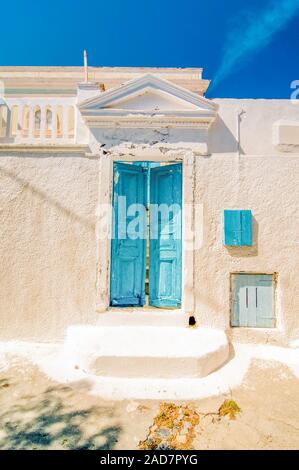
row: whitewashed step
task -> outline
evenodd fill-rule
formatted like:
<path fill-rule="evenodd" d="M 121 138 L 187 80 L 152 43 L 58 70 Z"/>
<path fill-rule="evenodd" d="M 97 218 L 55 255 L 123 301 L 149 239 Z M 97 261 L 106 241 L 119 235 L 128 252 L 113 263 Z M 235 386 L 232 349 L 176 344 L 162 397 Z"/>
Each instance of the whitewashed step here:
<path fill-rule="evenodd" d="M 146 326 L 169 327 L 183 327 L 188 325 L 188 316 L 186 316 L 185 312 L 180 309 L 170 309 L 147 307 L 140 308 L 136 307 L 117 308 L 113 307 L 106 313 L 100 313 L 97 323 L 97 326 Z"/>
<path fill-rule="evenodd" d="M 98 326 L 76 325 L 68 328 L 64 349 L 65 359 L 71 367 L 93 374 L 104 377 L 171 378 L 187 378 L 204 377 L 224 364 L 229 356 L 229 346 L 227 338 L 224 332 L 220 330 L 200 328 L 192 329 L 184 327 L 123 326 Z"/>

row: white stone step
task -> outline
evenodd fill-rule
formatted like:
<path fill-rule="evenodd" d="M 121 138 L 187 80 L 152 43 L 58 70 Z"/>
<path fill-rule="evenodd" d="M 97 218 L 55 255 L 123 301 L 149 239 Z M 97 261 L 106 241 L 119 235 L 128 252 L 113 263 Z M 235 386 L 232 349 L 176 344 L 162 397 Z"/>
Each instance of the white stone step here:
<path fill-rule="evenodd" d="M 83 370 L 88 373 L 104 377 L 149 378 L 182 378 L 203 377 L 218 368 L 227 361 L 229 354 L 229 345 L 225 333 L 221 330 L 201 328 L 141 326 L 102 326 L 76 325 L 68 328 L 64 349 L 65 359 L 70 367 Z"/>
<path fill-rule="evenodd" d="M 124 308 L 112 308 L 106 313 L 101 313 L 98 318 L 97 326 L 147 326 L 170 327 L 174 326 L 177 327 L 183 327 L 188 325 L 188 316 L 180 309 L 171 309 L 144 307 L 142 309 L 137 307 L 128 307 Z"/>

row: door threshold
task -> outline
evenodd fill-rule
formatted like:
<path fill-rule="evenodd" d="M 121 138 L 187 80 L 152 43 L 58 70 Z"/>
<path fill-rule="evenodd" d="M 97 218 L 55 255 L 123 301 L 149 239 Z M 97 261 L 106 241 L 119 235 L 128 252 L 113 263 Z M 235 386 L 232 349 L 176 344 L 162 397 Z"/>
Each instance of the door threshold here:
<path fill-rule="evenodd" d="M 98 325 L 108 326 L 112 325 L 119 326 L 123 325 L 140 326 L 148 325 L 149 326 L 186 326 L 188 323 L 188 315 L 181 309 L 144 308 L 137 308 L 127 307 L 121 308 L 113 307 L 109 307 L 106 312 L 99 315 L 97 322 Z"/>
<path fill-rule="evenodd" d="M 107 310 L 111 312 L 115 311 L 122 312 L 152 312 L 182 312 L 182 308 L 180 307 L 169 307 L 167 306 L 163 307 L 159 307 L 147 305 L 145 306 L 128 306 L 124 307 L 118 306 L 109 306 Z"/>

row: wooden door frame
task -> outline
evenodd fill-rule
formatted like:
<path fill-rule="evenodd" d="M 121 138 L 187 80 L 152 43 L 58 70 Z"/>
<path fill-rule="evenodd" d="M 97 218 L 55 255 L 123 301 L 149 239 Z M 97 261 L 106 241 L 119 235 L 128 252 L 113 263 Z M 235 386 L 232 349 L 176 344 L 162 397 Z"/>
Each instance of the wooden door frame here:
<path fill-rule="evenodd" d="M 146 152 L 141 147 L 125 152 L 109 154 L 100 153 L 99 158 L 99 184 L 98 205 L 96 213 L 96 235 L 97 257 L 97 301 L 96 310 L 103 313 L 110 310 L 110 272 L 112 216 L 106 217 L 107 223 L 103 231 L 103 209 L 107 214 L 107 208 L 111 208 L 113 189 L 113 165 L 114 161 L 125 162 L 132 161 L 175 162 L 182 163 L 182 231 L 183 235 L 182 240 L 182 305 L 180 309 L 175 309 L 175 312 L 183 312 L 187 315 L 193 315 L 195 310 L 194 289 L 194 240 L 190 235 L 194 229 L 194 198 L 195 176 L 194 165 L 195 167 L 195 157 L 192 151 L 175 151 L 163 153 L 157 149 L 152 149 Z M 188 206 L 188 210 L 184 209 Z"/>

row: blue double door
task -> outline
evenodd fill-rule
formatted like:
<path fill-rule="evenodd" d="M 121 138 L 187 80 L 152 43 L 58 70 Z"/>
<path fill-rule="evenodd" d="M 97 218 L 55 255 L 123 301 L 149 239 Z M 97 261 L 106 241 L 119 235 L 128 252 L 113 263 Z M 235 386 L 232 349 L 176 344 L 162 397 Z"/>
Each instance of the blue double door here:
<path fill-rule="evenodd" d="M 110 306 L 144 306 L 146 302 L 145 286 L 146 282 L 146 265 L 147 253 L 149 266 L 148 281 L 149 285 L 148 298 L 149 305 L 157 307 L 177 307 L 181 306 L 182 275 L 182 164 L 160 165 L 143 162 L 132 164 L 115 162 L 114 166 L 113 189 L 113 228 L 112 233 L 111 258 Z"/>

